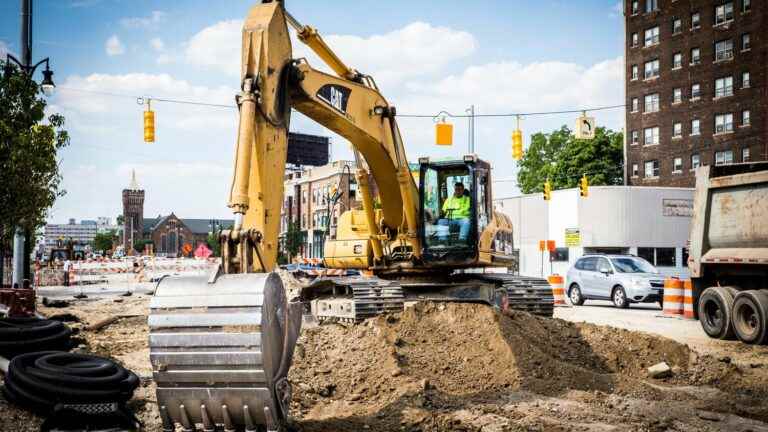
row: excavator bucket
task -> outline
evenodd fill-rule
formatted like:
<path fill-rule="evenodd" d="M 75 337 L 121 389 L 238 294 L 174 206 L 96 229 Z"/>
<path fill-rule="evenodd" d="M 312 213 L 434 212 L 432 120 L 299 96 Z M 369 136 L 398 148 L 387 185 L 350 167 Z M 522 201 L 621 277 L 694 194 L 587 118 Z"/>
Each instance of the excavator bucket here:
<path fill-rule="evenodd" d="M 224 274 L 212 283 L 205 277 L 166 278 L 159 283 L 150 304 L 150 358 L 157 387 L 157 398 L 164 431 L 174 431 L 178 424 L 186 431 L 201 429 L 205 431 L 220 430 L 273 431 L 283 430 L 291 397 L 291 389 L 287 376 L 301 325 L 302 308 L 300 303 L 288 301 L 281 279 L 276 273 Z"/>

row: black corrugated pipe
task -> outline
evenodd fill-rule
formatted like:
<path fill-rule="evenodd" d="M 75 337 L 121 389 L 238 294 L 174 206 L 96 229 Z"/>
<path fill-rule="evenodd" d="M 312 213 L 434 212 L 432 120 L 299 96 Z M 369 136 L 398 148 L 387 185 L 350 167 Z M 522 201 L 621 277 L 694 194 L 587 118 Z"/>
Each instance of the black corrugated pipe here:
<path fill-rule="evenodd" d="M 17 355 L 36 351 L 59 350 L 68 350 L 70 346 L 71 329 L 60 321 L 41 319 L 34 317 L 24 318 L 6 318 L 0 319 L 0 356 L 11 359 Z"/>

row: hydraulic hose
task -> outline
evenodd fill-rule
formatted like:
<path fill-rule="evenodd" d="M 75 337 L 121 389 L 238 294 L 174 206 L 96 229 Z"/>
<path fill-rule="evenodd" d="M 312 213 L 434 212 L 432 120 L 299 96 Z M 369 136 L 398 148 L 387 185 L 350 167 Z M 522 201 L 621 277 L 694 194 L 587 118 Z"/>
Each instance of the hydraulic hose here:
<path fill-rule="evenodd" d="M 139 378 L 132 372 L 108 359 L 94 356 L 56 351 L 48 351 L 17 355 L 10 363 L 3 390 L 7 400 L 41 415 L 58 417 L 57 421 L 61 424 L 62 419 L 72 419 L 81 425 L 99 423 L 114 424 L 116 417 L 127 423 L 135 422 L 125 408 L 125 403 L 130 400 L 139 384 Z"/>
<path fill-rule="evenodd" d="M 68 326 L 59 321 L 35 318 L 6 318 L 0 319 L 0 356 L 11 359 L 17 355 L 35 351 L 66 350 L 70 349 L 70 338 L 72 331 Z"/>

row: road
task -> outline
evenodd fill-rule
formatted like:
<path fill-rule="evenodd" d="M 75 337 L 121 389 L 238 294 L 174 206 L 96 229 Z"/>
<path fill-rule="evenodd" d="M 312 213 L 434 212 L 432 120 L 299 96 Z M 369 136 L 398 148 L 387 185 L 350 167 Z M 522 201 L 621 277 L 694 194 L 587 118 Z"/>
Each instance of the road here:
<path fill-rule="evenodd" d="M 753 363 L 757 357 L 758 362 L 768 364 L 768 347 L 747 345 L 737 341 L 722 341 L 709 338 L 702 329 L 699 321 L 664 317 L 658 304 L 633 304 L 627 309 L 621 309 L 615 308 L 610 301 L 587 301 L 583 306 L 575 306 L 557 307 L 554 316 L 561 319 L 576 322 L 585 322 L 600 325 L 605 325 L 624 329 L 649 333 L 666 337 L 687 345 L 701 354 L 725 355 Z"/>

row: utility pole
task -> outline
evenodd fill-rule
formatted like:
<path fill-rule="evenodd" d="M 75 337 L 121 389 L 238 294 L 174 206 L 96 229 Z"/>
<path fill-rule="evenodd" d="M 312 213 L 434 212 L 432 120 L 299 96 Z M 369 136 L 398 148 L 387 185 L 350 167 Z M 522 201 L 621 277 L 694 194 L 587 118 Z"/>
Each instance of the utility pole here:
<path fill-rule="evenodd" d="M 25 276 L 28 272 L 29 263 L 28 252 L 29 234 L 24 232 L 21 227 L 17 227 L 14 231 L 13 246 L 13 276 L 12 284 L 22 287 Z M 21 29 L 20 33 L 21 61 L 25 70 L 31 69 L 32 47 L 32 0 L 21 0 Z"/>
<path fill-rule="evenodd" d="M 475 150 L 475 106 L 471 105 L 465 112 L 469 114 L 468 121 L 468 154 L 474 154 Z"/>

